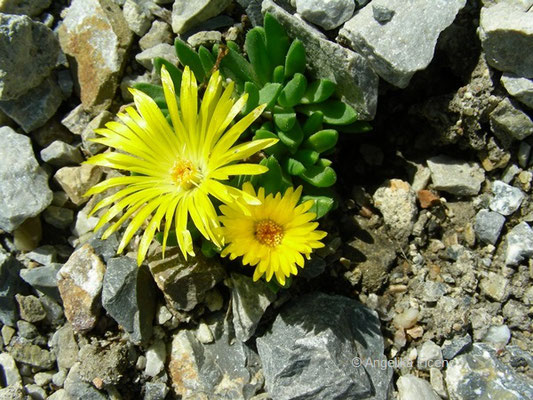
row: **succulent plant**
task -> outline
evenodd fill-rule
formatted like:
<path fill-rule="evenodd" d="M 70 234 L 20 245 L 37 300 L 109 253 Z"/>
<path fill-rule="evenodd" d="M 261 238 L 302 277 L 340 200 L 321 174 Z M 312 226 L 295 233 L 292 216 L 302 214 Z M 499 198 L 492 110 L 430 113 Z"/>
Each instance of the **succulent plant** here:
<path fill-rule="evenodd" d="M 333 152 L 340 132 L 363 132 L 371 129 L 369 123 L 357 121 L 357 113 L 351 106 L 335 97 L 336 83 L 326 79 L 312 79 L 306 72 L 306 54 L 302 42 L 296 38 L 291 40 L 282 26 L 272 15 L 267 13 L 264 18 L 264 26 L 251 29 L 246 36 L 244 46 L 245 56 L 238 45 L 232 41 L 222 45 L 216 45 L 210 50 L 201 45 L 196 52 L 178 37 L 175 41 L 176 54 L 181 64 L 189 66 L 200 82 L 205 82 L 217 68 L 223 76 L 234 81 L 238 93 L 248 93 L 247 105 L 241 113 L 246 114 L 260 104 L 268 104 L 258 123 L 249 128 L 254 139 L 279 138 L 279 143 L 265 150 L 266 157 L 260 163 L 269 167 L 269 172 L 258 176 L 241 178 L 234 183 L 241 186 L 244 180 L 250 180 L 255 187 L 263 186 L 268 194 L 283 191 L 290 186 L 304 185 L 302 201 L 315 200 L 314 211 L 319 218 L 335 207 L 336 203 L 332 187 L 336 181 L 336 174 L 326 156 Z M 137 83 L 136 88 L 142 90 L 151 96 L 166 114 L 166 106 L 162 89 L 155 85 Z M 173 78 L 175 87 L 179 87 L 181 80 L 181 70 L 168 61 L 157 57 L 153 63 L 158 72 L 164 64 Z"/>

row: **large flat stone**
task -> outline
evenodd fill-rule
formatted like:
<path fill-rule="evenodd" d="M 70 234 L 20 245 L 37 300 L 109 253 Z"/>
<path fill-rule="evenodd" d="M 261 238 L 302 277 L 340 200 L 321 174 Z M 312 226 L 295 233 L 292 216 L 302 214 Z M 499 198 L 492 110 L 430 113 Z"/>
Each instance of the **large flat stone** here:
<path fill-rule="evenodd" d="M 180 34 L 185 32 L 200 23 L 218 15 L 231 4 L 231 0 L 197 0 L 193 1 L 185 0 L 175 0 L 173 5 L 172 14 L 172 28 L 175 33 Z"/>
<path fill-rule="evenodd" d="M 118 5 L 110 0 L 73 0 L 71 5 L 67 10 L 63 23 L 58 31 L 61 47 L 66 54 L 72 58 L 72 69 L 76 75 L 75 79 L 76 87 L 79 91 L 81 101 L 84 109 L 93 112 L 99 112 L 109 107 L 118 85 L 120 76 L 124 65 L 126 52 L 131 42 L 132 35 Z"/>
<path fill-rule="evenodd" d="M 374 73 L 366 59 L 360 55 L 329 40 L 320 32 L 300 19 L 290 14 L 271 0 L 264 0 L 262 6 L 263 13 L 269 12 L 281 23 L 291 37 L 300 39 L 305 46 L 307 61 L 313 76 L 317 78 L 323 78 L 331 80 L 337 83 L 337 93 L 341 99 L 352 106 L 359 114 L 360 120 L 372 120 L 375 114 L 377 105 L 378 76 Z"/>
<path fill-rule="evenodd" d="M 47 175 L 37 162 L 34 155 L 30 140 L 27 136 L 18 134 L 8 126 L 0 127 L 0 205 L 0 228 L 9 232 L 13 231 L 27 219 L 36 216 L 52 203 L 53 193 L 49 188 Z"/>
<path fill-rule="evenodd" d="M 465 4 L 467 0 L 415 0 L 407 2 L 403 0 L 375 0 L 362 9 L 351 19 L 345 23 L 339 34 L 340 38 L 347 41 L 354 50 L 366 57 L 374 69 L 383 79 L 400 88 L 405 88 L 415 72 L 426 68 L 433 58 L 435 46 L 440 33 L 452 23 L 457 13 Z M 376 7 L 391 10 L 392 18 L 387 22 L 378 21 L 373 14 Z"/>

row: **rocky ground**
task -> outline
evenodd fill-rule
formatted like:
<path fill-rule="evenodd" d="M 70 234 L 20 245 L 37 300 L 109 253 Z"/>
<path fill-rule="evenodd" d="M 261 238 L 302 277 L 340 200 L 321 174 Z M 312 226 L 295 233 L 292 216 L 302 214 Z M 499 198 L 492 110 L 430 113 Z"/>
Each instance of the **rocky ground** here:
<path fill-rule="evenodd" d="M 201 0 L 197 1 L 167 0 L 0 0 L 0 388 L 0 399 L 368 399 L 533 399 L 532 313 L 533 309 L 533 204 L 531 200 L 533 127 L 533 1 L 527 0 L 334 0 Z M 339 83 L 339 95 L 375 127 L 371 133 L 342 136 L 333 159 L 338 175 L 339 207 L 322 220 L 327 246 L 316 253 L 289 289 L 275 293 L 238 264 L 201 257 L 185 264 L 175 249 L 162 260 L 157 248 L 140 269 L 129 256 L 116 256 L 118 235 L 103 241 L 92 231 L 98 219 L 87 216 L 95 201 L 82 196 L 87 189 L 115 172 L 79 163 L 105 148 L 87 140 L 132 98 L 126 88 L 136 82 L 158 82 L 151 60 L 157 55 L 176 61 L 172 43 L 177 34 L 192 46 L 232 39 L 242 43 L 247 28 L 262 22 L 261 11 L 274 14 L 290 34 L 303 40 L 313 73 Z"/>

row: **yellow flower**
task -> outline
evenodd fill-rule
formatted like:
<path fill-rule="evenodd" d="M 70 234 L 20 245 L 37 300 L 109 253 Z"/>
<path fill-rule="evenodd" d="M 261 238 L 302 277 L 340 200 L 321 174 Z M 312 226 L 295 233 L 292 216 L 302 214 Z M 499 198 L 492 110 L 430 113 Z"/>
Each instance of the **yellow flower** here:
<path fill-rule="evenodd" d="M 308 260 L 313 249 L 325 246 L 319 241 L 326 236 L 326 232 L 316 230 L 318 223 L 312 221 L 316 215 L 308 211 L 314 203 L 310 200 L 297 206 L 302 190 L 301 185 L 295 191 L 292 187 L 286 190 L 285 194 L 277 193 L 275 197 L 271 194 L 265 197 L 264 187 L 258 190 L 257 197 L 262 203 L 246 205 L 246 212 L 236 204 L 223 205 L 219 208 L 224 215 L 219 218 L 224 225 L 222 229 L 228 245 L 222 251 L 221 256 L 229 256 L 231 260 L 241 256 L 243 265 L 256 266 L 253 278 L 255 282 L 264 274 L 269 282 L 274 274 L 280 285 L 285 285 L 285 278 L 298 273 L 297 265 L 303 268 L 304 262 L 303 254 Z M 243 185 L 243 190 L 252 197 L 256 196 L 253 186 L 248 182 Z"/>
<path fill-rule="evenodd" d="M 220 182 L 238 174 L 254 175 L 266 172 L 268 168 L 255 164 L 235 164 L 262 149 L 275 144 L 277 140 L 267 139 L 234 145 L 240 136 L 263 111 L 264 106 L 259 106 L 232 126 L 229 126 L 247 102 L 246 94 L 236 101 L 231 98 L 234 86 L 233 81 L 223 90 L 222 79 L 217 71 L 211 76 L 198 111 L 198 88 L 194 75 L 187 66 L 182 77 L 179 102 L 179 109 L 172 80 L 165 68 L 161 70 L 162 85 L 172 124 L 170 125 L 152 98 L 139 90 L 131 89 L 137 111 L 132 106 L 117 115 L 121 122 L 109 122 L 105 128 L 96 131 L 100 136 L 94 141 L 118 150 L 96 155 L 90 158 L 87 163 L 131 172 L 135 175 L 107 179 L 90 189 L 85 195 L 93 195 L 115 187 L 125 186 L 96 204 L 91 214 L 105 207 L 112 205 L 101 217 L 96 231 L 124 211 L 123 215 L 108 227 L 101 237 L 105 239 L 119 228 L 126 220 L 131 219 L 120 242 L 118 251 L 119 255 L 145 221 L 149 221 L 139 244 L 137 260 L 140 266 L 156 231 L 164 218 L 163 253 L 172 222 L 174 222 L 178 244 L 185 257 L 194 254 L 191 235 L 187 228 L 189 215 L 202 235 L 220 248 L 224 243 L 217 214 L 209 196 L 212 196 L 224 203 L 233 203 L 238 200 L 247 204 L 260 204 L 256 197 Z"/>

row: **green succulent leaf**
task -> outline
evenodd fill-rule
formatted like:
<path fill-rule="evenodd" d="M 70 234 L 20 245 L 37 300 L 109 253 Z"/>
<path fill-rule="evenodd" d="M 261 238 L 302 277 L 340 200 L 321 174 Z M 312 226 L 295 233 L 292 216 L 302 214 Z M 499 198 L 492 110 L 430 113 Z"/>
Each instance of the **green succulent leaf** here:
<path fill-rule="evenodd" d="M 284 64 L 285 58 L 290 45 L 290 40 L 285 30 L 273 15 L 267 12 L 264 17 L 264 28 L 266 36 L 266 47 L 273 66 L 279 66 Z"/>
<path fill-rule="evenodd" d="M 332 186 L 336 181 L 336 173 L 331 167 L 318 164 L 306 168 L 306 171 L 299 176 L 306 182 L 314 186 L 322 188 Z"/>
<path fill-rule="evenodd" d="M 267 104 L 266 109 L 270 109 L 274 106 L 278 96 L 282 89 L 282 85 L 278 83 L 267 83 L 259 92 L 259 104 Z"/>
<path fill-rule="evenodd" d="M 270 155 L 274 155 L 276 158 L 280 157 L 288 151 L 286 146 L 279 140 L 275 145 L 269 147 L 263 150 L 266 154 Z M 266 139 L 280 139 L 277 135 L 268 130 L 264 129 L 258 129 L 255 133 L 253 140 Z"/>
<path fill-rule="evenodd" d="M 372 131 L 373 128 L 371 124 L 365 121 L 356 121 L 352 123 L 351 124 L 342 126 L 338 126 L 338 130 L 345 133 L 355 133 L 353 134 L 361 133 L 365 133 L 371 131 Z"/>
<path fill-rule="evenodd" d="M 316 219 L 322 218 L 324 216 L 330 211 L 335 208 L 336 202 L 334 198 L 328 196 L 312 195 L 303 195 L 301 201 L 303 202 L 311 200 L 315 203 L 310 209 L 309 212 L 312 212 L 316 214 Z"/>
<path fill-rule="evenodd" d="M 292 79 L 288 82 L 282 90 L 278 98 L 278 103 L 283 107 L 292 107 L 299 103 L 306 90 L 307 86 L 307 81 L 304 75 L 300 73 L 296 73 Z"/>
<path fill-rule="evenodd" d="M 314 104 L 310 104 L 299 106 L 297 110 L 309 116 L 313 113 L 319 111 L 324 114 L 324 122 L 333 125 L 347 125 L 355 122 L 358 116 L 356 111 L 350 105 L 338 100 L 326 100 L 325 102 Z"/>
<path fill-rule="evenodd" d="M 304 137 L 303 132 L 297 120 L 294 125 L 290 130 L 286 131 L 278 130 L 277 133 L 282 143 L 286 145 L 289 149 L 291 153 L 295 153 L 302 142 Z"/>
<path fill-rule="evenodd" d="M 221 71 L 224 76 L 233 80 L 243 87 L 245 81 L 251 81 L 259 86 L 261 85 L 256 78 L 252 65 L 239 53 L 231 48 L 227 48 L 227 54 L 221 59 L 220 66 Z M 222 48 L 218 51 L 224 51 Z"/>
<path fill-rule="evenodd" d="M 181 84 L 182 75 L 182 71 L 169 61 L 165 59 L 158 57 L 154 57 L 154 66 L 158 74 L 160 74 L 161 69 L 163 65 L 165 66 L 170 75 L 173 82 L 176 94 L 179 95 Z"/>
<path fill-rule="evenodd" d="M 273 82 L 283 84 L 285 80 L 285 70 L 283 65 L 279 65 L 275 67 L 273 73 L 273 78 L 272 80 Z"/>
<path fill-rule="evenodd" d="M 305 172 L 306 168 L 301 162 L 293 158 L 289 157 L 288 157 L 284 160 L 283 165 L 284 169 L 288 174 L 297 176 Z"/>
<path fill-rule="evenodd" d="M 199 56 L 189 45 L 180 39 L 176 38 L 174 43 L 177 56 L 181 63 L 185 66 L 189 66 L 196 78 L 199 82 L 203 82 L 206 76 Z"/>
<path fill-rule="evenodd" d="M 260 82 L 264 84 L 271 81 L 272 73 L 272 68 L 266 46 L 264 31 L 262 27 L 255 27 L 247 33 L 245 41 L 245 49 L 256 74 Z"/>
<path fill-rule="evenodd" d="M 273 116 L 274 124 L 279 130 L 287 132 L 291 130 L 294 126 L 296 122 L 296 112 L 284 112 L 282 113 L 274 113 Z"/>
<path fill-rule="evenodd" d="M 324 79 L 320 79 L 314 81 L 309 84 L 305 93 L 301 100 L 301 103 L 306 104 L 318 103 L 322 102 L 326 100 L 335 92 L 336 86 L 334 82 Z"/>
<path fill-rule="evenodd" d="M 285 61 L 285 77 L 290 77 L 297 73 L 304 73 L 306 66 L 306 59 L 305 50 L 303 44 L 299 39 L 295 39 L 289 48 Z"/>
<path fill-rule="evenodd" d="M 244 91 L 249 94 L 248 95 L 247 103 L 242 112 L 245 116 L 246 115 L 252 111 L 252 110 L 258 106 L 259 102 L 259 90 L 255 84 L 251 82 L 246 82 L 244 87 Z"/>
<path fill-rule="evenodd" d="M 220 252 L 216 246 L 211 241 L 207 240 L 204 238 L 202 238 L 201 251 L 204 256 L 208 258 L 211 258 L 215 256 Z"/>
<path fill-rule="evenodd" d="M 333 129 L 326 129 L 317 132 L 310 136 L 303 144 L 304 147 L 312 149 L 320 153 L 328 150 L 332 148 L 336 145 L 338 138 L 338 132 Z"/>
<path fill-rule="evenodd" d="M 146 83 L 137 83 L 133 85 L 133 89 L 134 88 L 141 91 L 145 93 L 153 99 L 159 108 L 167 108 L 167 106 L 162 86 Z"/>
<path fill-rule="evenodd" d="M 206 76 L 209 76 L 211 73 L 215 64 L 215 59 L 209 50 L 203 46 L 200 46 L 198 50 L 198 54 L 204 71 Z"/>
<path fill-rule="evenodd" d="M 317 162 L 319 158 L 319 154 L 318 152 L 311 149 L 299 149 L 293 156 L 293 158 L 299 161 L 306 167 L 313 165 Z"/>
<path fill-rule="evenodd" d="M 241 54 L 241 49 L 239 45 L 236 42 L 232 41 L 228 41 L 226 44 L 228 48 L 229 48 L 235 51 L 240 54 Z"/>
<path fill-rule="evenodd" d="M 257 188 L 262 186 L 265 190 L 265 194 L 274 194 L 283 190 L 284 183 L 282 170 L 280 164 L 274 156 L 271 156 L 267 158 L 262 160 L 260 164 L 265 166 L 269 169 L 266 173 L 259 175 L 254 176 L 252 179 L 252 184 Z"/>
<path fill-rule="evenodd" d="M 304 135 L 307 137 L 316 132 L 322 128 L 322 126 L 324 115 L 321 111 L 312 112 L 304 124 L 303 129 Z"/>
<path fill-rule="evenodd" d="M 272 121 L 266 121 L 262 123 L 260 129 L 263 129 L 269 131 L 274 131 L 274 125 Z"/>

